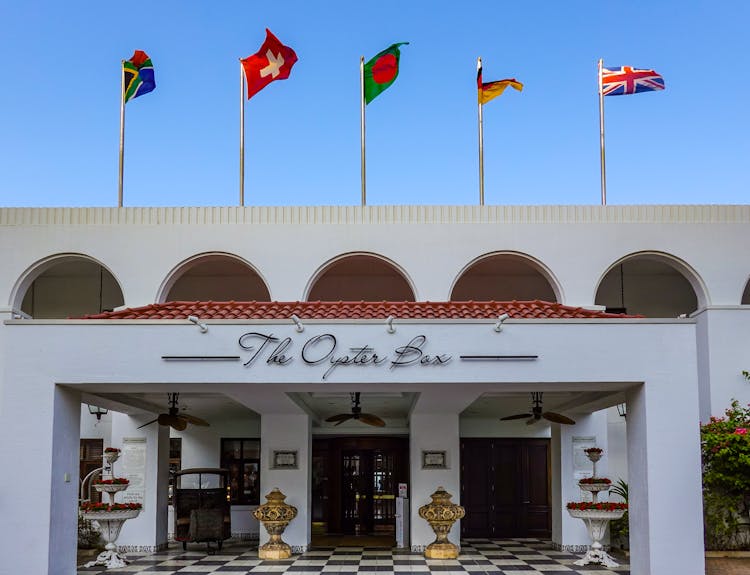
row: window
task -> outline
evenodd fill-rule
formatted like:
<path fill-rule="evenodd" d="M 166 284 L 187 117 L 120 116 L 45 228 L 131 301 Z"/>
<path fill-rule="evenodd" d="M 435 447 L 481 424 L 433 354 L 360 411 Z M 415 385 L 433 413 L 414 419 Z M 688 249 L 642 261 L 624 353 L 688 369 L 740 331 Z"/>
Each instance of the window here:
<path fill-rule="evenodd" d="M 258 505 L 260 498 L 260 440 L 244 438 L 221 438 L 221 466 L 229 471 L 230 500 L 231 504 Z"/>

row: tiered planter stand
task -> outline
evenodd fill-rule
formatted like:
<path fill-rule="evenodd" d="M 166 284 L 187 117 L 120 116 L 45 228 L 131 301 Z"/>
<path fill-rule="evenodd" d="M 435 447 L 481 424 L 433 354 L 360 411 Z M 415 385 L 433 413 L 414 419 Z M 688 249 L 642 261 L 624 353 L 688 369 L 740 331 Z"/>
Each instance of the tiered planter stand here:
<path fill-rule="evenodd" d="M 602 509 L 568 509 L 570 516 L 584 521 L 592 542 L 583 558 L 574 562 L 575 565 L 582 566 L 589 564 L 600 564 L 610 568 L 620 566 L 605 550 L 601 542 L 606 533 L 607 527 L 610 521 L 622 518 L 627 509 L 616 509 L 612 510 Z M 611 487 L 610 483 L 603 482 L 599 483 L 579 483 L 579 488 L 592 493 L 592 504 L 598 503 L 598 493 L 603 492 L 608 492 Z M 601 458 L 602 452 L 586 452 L 587 456 L 593 465 L 593 477 L 596 478 L 596 462 Z"/>
<path fill-rule="evenodd" d="M 103 538 L 106 542 L 105 551 L 99 554 L 95 560 L 86 563 L 85 567 L 91 567 L 97 565 L 104 566 L 108 569 L 120 568 L 125 567 L 128 562 L 124 555 L 118 554 L 116 542 L 119 536 L 122 526 L 126 520 L 133 519 L 139 515 L 141 509 L 125 509 L 127 510 L 95 511 L 86 511 L 81 514 L 87 520 L 96 522 Z M 127 489 L 130 484 L 94 484 L 95 489 L 101 493 L 106 493 L 109 499 L 109 505 L 115 505 L 115 494 Z M 106 452 L 105 457 L 112 467 L 120 455 L 116 452 Z"/>

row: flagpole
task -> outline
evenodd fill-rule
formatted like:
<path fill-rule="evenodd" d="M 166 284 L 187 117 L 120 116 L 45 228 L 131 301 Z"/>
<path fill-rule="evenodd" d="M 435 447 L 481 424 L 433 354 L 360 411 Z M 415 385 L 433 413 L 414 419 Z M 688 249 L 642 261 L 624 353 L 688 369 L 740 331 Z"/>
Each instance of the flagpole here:
<path fill-rule="evenodd" d="M 123 183 L 124 161 L 124 133 L 125 111 L 125 90 L 124 67 L 125 60 L 121 60 L 121 95 L 120 118 L 119 160 L 118 183 L 118 207 L 123 207 Z"/>
<path fill-rule="evenodd" d="M 244 188 L 245 172 L 244 168 L 245 156 L 244 146 L 245 130 L 245 118 L 244 113 L 245 109 L 244 98 L 244 72 L 241 59 L 239 59 L 240 67 L 240 143 L 239 184 L 239 205 L 244 207 Z"/>
<path fill-rule="evenodd" d="M 601 204 L 606 206 L 606 178 L 605 155 L 604 117 L 603 104 L 602 70 L 603 66 L 603 60 L 600 58 L 598 62 L 598 84 L 599 106 L 600 132 L 600 152 L 601 174 Z"/>
<path fill-rule="evenodd" d="M 360 62 L 360 81 L 361 109 L 360 113 L 361 133 L 361 205 L 366 206 L 366 167 L 365 144 L 365 102 L 364 79 L 364 57 L 361 55 Z"/>
<path fill-rule="evenodd" d="M 483 147 L 483 105 L 480 97 L 478 100 L 478 140 L 479 162 L 479 204 L 484 206 L 484 170 Z M 479 73 L 482 67 L 481 57 L 477 57 L 477 67 Z M 481 90 L 480 85 L 477 90 Z"/>

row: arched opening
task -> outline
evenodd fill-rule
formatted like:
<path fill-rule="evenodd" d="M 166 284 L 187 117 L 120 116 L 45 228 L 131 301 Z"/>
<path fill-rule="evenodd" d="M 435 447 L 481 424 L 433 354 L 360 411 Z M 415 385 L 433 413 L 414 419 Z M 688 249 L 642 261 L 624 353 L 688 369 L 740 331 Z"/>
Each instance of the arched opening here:
<path fill-rule="evenodd" d="M 550 273 L 537 262 L 521 254 L 502 253 L 482 257 L 468 266 L 460 275 L 453 288 L 450 300 L 455 301 L 524 301 L 539 300 L 551 302 L 559 302 L 559 290 L 555 289 Z"/>
<path fill-rule="evenodd" d="M 25 281 L 26 286 L 21 299 L 21 311 L 36 319 L 62 319 L 100 313 L 104 311 L 112 310 L 124 304 L 124 299 L 120 286 L 110 271 L 97 262 L 84 256 L 71 255 L 53 258 L 39 266 Z"/>
<path fill-rule="evenodd" d="M 671 257 L 664 254 L 636 254 L 622 259 L 610 268 L 602 279 L 596 292 L 595 303 L 606 307 L 607 311 L 652 317 L 672 318 L 689 314 L 697 310 L 701 299 L 694 286 L 701 283 L 686 265 Z"/>
<path fill-rule="evenodd" d="M 181 264 L 173 271 L 162 292 L 160 302 L 173 301 L 270 301 L 270 293 L 263 279 L 248 263 L 235 256 L 224 254 L 204 254 Z"/>
<path fill-rule="evenodd" d="M 307 297 L 307 301 L 415 301 L 414 291 L 402 272 L 393 264 L 378 256 L 363 254 L 343 256 L 325 267 L 313 281 Z"/>
<path fill-rule="evenodd" d="M 750 281 L 749 279 L 745 286 L 745 288 L 742 295 L 741 302 L 742 305 L 750 305 Z"/>

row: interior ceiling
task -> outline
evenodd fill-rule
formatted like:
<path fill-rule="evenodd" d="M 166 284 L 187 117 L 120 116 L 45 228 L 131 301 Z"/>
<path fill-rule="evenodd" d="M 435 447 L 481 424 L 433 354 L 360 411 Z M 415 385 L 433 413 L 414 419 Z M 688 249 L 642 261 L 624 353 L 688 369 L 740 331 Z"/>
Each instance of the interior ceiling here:
<path fill-rule="evenodd" d="M 257 413 L 221 393 L 205 393 L 181 392 L 179 398 L 179 408 L 189 414 L 211 421 L 257 417 Z M 461 416 L 476 418 L 498 418 L 516 414 L 530 412 L 532 405 L 531 394 L 527 392 L 485 393 L 463 411 Z M 420 394 L 407 392 L 361 392 L 360 403 L 363 412 L 375 414 L 386 420 L 407 420 L 412 406 Z M 348 392 L 299 392 L 289 394 L 302 408 L 321 422 L 332 415 L 351 412 L 351 398 Z M 543 396 L 543 410 L 570 414 L 587 410 L 586 406 L 609 396 L 611 392 L 547 392 Z M 133 410 L 121 409 L 117 410 L 131 413 L 149 411 L 155 414 L 166 412 L 168 408 L 167 392 L 150 392 L 146 393 L 101 393 L 96 395 L 129 407 Z"/>

